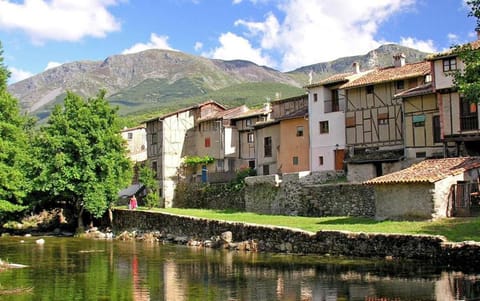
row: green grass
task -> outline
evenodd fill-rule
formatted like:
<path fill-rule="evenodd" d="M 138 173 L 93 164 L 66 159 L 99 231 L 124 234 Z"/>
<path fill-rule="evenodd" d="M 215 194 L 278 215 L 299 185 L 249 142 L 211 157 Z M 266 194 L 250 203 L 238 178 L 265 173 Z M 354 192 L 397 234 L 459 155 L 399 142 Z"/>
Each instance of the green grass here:
<path fill-rule="evenodd" d="M 476 241 L 480 241 L 480 218 L 456 218 L 440 219 L 433 221 L 378 221 L 369 218 L 353 217 L 306 217 L 292 216 L 264 215 L 252 213 L 222 210 L 186 209 L 173 208 L 163 209 L 153 209 L 156 211 L 216 220 L 251 223 L 295 228 L 311 232 L 316 232 L 322 230 L 329 230 L 359 232 L 372 233 L 389 233 L 412 234 L 444 235 L 449 241 L 464 241 L 469 240 Z"/>

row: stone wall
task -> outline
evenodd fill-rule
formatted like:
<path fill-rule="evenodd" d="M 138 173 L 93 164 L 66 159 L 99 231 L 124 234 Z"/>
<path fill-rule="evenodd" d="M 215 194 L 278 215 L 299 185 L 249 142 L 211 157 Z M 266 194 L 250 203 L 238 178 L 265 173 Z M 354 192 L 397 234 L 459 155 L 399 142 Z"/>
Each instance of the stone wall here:
<path fill-rule="evenodd" d="M 244 189 L 236 189 L 233 185 L 225 184 L 179 183 L 176 188 L 174 202 L 174 207 L 181 208 L 192 208 L 215 209 L 224 210 L 228 209 L 241 211 L 245 211 L 244 193 Z"/>
<path fill-rule="evenodd" d="M 373 217 L 375 214 L 375 200 L 373 187 L 359 184 L 336 183 L 336 176 L 328 173 L 319 174 L 299 173 L 285 174 L 281 179 L 276 175 L 250 177 L 245 179 L 246 184 L 245 191 L 245 211 L 266 214 L 292 215 L 307 216 L 362 216 Z M 332 184 L 324 184 L 328 182 Z"/>
<path fill-rule="evenodd" d="M 113 212 L 113 228 L 115 232 L 126 231 L 158 231 L 168 234 L 185 237 L 194 240 L 206 240 L 214 236 L 218 236 L 227 231 L 231 231 L 233 235 L 233 241 L 244 241 L 253 240 L 257 242 L 257 251 L 283 252 L 303 254 L 336 255 L 360 257 L 413 259 L 428 260 L 436 263 L 456 265 L 474 266 L 480 264 L 480 244 L 471 242 L 457 243 L 449 243 L 441 236 L 404 235 L 392 234 L 377 234 L 355 233 L 335 231 L 321 231 L 314 233 L 294 229 L 278 227 L 209 220 L 154 212 L 122 210 L 118 209 Z"/>

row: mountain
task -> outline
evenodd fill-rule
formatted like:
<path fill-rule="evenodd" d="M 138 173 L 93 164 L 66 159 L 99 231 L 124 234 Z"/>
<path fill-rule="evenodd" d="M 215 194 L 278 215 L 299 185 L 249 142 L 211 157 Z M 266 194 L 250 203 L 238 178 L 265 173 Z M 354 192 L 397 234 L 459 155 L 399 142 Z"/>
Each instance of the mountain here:
<path fill-rule="evenodd" d="M 111 103 L 119 106 L 121 115 L 134 114 L 160 108 L 167 110 L 172 107 L 213 99 L 221 103 L 233 105 L 243 104 L 254 105 L 280 97 L 287 97 L 304 93 L 302 86 L 309 83 L 309 74 L 313 72 L 315 81 L 329 75 L 347 71 L 355 61 L 366 68 L 392 65 L 392 55 L 402 52 L 406 55 L 408 63 L 421 60 L 428 54 L 390 43 L 361 56 L 356 56 L 338 59 L 334 61 L 307 66 L 285 73 L 247 61 L 239 60 L 228 61 L 206 58 L 175 51 L 154 49 L 132 54 L 110 56 L 103 61 L 78 61 L 61 65 L 9 86 L 10 93 L 19 99 L 22 110 L 35 115 L 41 119 L 47 116 L 55 104 L 62 102 L 67 90 L 72 91 L 84 97 L 94 96 L 101 88 L 107 91 L 106 97 Z"/>

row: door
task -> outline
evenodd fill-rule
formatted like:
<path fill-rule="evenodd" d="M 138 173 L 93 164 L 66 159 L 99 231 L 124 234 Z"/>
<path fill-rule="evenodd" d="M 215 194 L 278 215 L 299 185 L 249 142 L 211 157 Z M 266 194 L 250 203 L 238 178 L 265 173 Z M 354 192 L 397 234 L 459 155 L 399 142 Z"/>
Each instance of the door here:
<path fill-rule="evenodd" d="M 335 170 L 337 171 L 341 170 L 344 170 L 344 162 L 345 150 L 343 149 L 337 149 L 333 152 L 335 152 Z"/>

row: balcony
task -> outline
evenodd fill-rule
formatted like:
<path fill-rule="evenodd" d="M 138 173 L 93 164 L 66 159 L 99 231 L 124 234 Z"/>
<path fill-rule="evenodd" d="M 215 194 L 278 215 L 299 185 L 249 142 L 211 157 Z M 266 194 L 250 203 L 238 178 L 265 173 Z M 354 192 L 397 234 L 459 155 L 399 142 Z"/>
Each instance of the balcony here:
<path fill-rule="evenodd" d="M 339 100 L 325 100 L 324 103 L 324 113 L 328 113 L 335 112 L 344 111 L 345 109 L 345 107 L 344 102 L 340 102 Z"/>
<path fill-rule="evenodd" d="M 477 130 L 479 129 L 478 122 L 478 118 L 477 114 L 469 114 L 471 115 L 460 116 L 460 127 L 461 131 L 466 131 Z"/>

